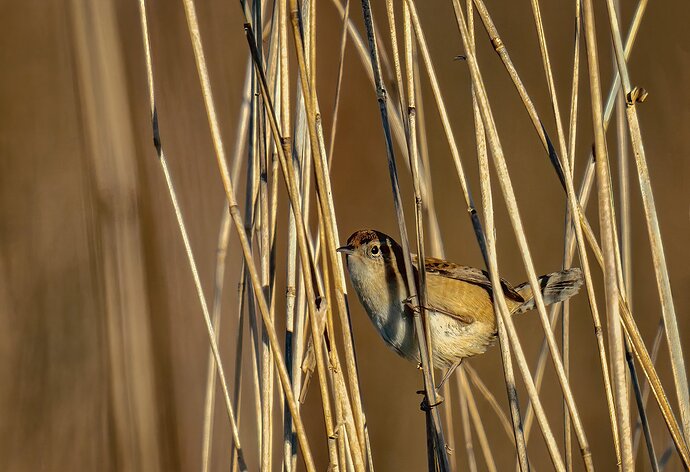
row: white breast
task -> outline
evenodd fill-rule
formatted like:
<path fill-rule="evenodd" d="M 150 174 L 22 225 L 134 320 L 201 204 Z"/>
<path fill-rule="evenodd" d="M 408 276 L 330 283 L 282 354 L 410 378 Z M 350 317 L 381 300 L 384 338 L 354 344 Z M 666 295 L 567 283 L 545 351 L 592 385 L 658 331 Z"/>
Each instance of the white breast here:
<path fill-rule="evenodd" d="M 387 345 L 404 358 L 418 362 L 418 350 L 414 337 L 414 329 L 411 316 L 406 310 L 403 302 L 409 297 L 403 283 L 386 283 L 386 276 L 372 277 L 370 272 L 364 270 L 364 265 L 355 257 L 348 257 L 348 267 L 353 285 L 363 306 L 375 327 Z"/>

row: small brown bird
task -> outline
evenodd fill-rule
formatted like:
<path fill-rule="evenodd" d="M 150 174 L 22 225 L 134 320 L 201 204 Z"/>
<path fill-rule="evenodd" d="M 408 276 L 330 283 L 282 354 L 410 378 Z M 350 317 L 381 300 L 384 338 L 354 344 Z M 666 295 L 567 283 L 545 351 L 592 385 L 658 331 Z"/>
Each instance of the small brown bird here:
<path fill-rule="evenodd" d="M 462 266 L 436 258 L 426 258 L 427 317 L 431 333 L 434 367 L 447 369 L 442 384 L 446 380 L 463 359 L 485 352 L 498 336 L 493 305 L 493 289 L 487 273 L 475 268 Z M 350 278 L 360 300 L 377 330 L 388 345 L 402 357 L 419 364 L 420 360 L 412 314 L 417 307 L 410 297 L 405 277 L 402 248 L 388 235 L 374 230 L 360 230 L 350 236 L 345 246 L 338 248 L 338 252 L 345 253 Z M 566 300 L 577 293 L 582 283 L 581 269 L 574 268 L 538 277 L 545 305 Z M 529 282 L 513 287 L 506 281 L 500 280 L 511 315 L 525 312 L 536 307 Z M 414 254 L 412 259 L 416 281 L 418 277 L 418 260 Z"/>

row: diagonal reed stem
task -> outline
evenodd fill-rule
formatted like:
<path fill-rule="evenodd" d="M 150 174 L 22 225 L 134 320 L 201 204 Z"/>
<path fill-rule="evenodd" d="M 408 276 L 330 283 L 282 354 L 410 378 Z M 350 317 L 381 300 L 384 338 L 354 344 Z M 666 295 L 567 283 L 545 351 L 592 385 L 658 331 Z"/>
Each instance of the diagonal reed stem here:
<path fill-rule="evenodd" d="M 328 438 L 333 438 L 333 428 L 328 391 L 325 383 L 327 379 L 324 362 L 322 358 L 323 352 L 321 346 L 322 341 L 323 325 L 319 321 L 322 311 L 327 305 L 317 309 L 315 304 L 316 300 L 310 278 L 305 276 L 305 286 L 307 290 L 307 299 L 310 316 L 314 349 L 322 394 L 322 401 Z M 291 160 L 287 160 L 282 146 L 277 148 L 284 177 L 295 214 L 297 233 L 301 259 L 303 267 L 309 267 L 312 260 L 309 254 L 309 247 L 307 243 L 305 222 L 298 204 L 299 198 L 296 188 L 296 180 L 294 168 Z M 245 27 L 250 48 L 260 80 L 261 92 L 272 132 L 277 142 L 283 142 L 278 125 L 271 99 L 268 93 L 265 76 L 261 64 L 257 61 L 258 57 L 250 25 L 245 23 Z M 357 442 L 354 426 L 348 422 L 353 434 L 349 437 L 353 438 L 354 443 L 350 445 L 353 451 L 355 464 L 359 471 L 364 469 L 361 447 Z M 299 31 L 295 31 L 297 24 L 292 1 L 291 3 L 293 30 L 298 48 L 298 58 L 301 64 L 304 68 L 304 58 L 301 52 Z M 329 441 L 329 454 L 332 465 L 337 466 L 337 453 L 334 441 Z M 301 74 L 302 90 L 308 90 L 308 85 L 305 81 L 307 75 Z M 310 125 L 310 133 L 312 140 L 312 151 L 314 147 L 314 127 Z M 342 375 L 337 364 L 332 367 L 336 375 Z M 305 93 L 306 99 L 305 104 L 309 103 L 309 94 Z M 343 404 L 348 409 L 350 405 L 348 401 Z M 346 410 L 346 420 L 351 417 Z M 310 113 L 307 109 L 307 116 L 309 122 Z M 324 145 L 320 141 L 317 145 Z"/>
<path fill-rule="evenodd" d="M 545 307 L 524 232 L 522 221 L 518 211 L 514 193 L 498 136 L 495 127 L 479 70 L 473 54 L 471 60 L 468 60 L 472 74 L 473 84 L 477 88 L 482 116 L 487 127 L 492 154 L 511 220 L 523 260 L 528 273 L 528 279 L 532 287 L 537 308 L 551 353 L 551 356 L 563 393 L 568 405 L 580 446 L 582 456 L 587 470 L 593 470 L 590 450 L 580 418 L 578 414 L 569 384 L 565 374 L 560 354 L 547 317 Z M 466 25 L 458 12 L 459 8 L 456 8 L 456 15 L 463 34 L 463 40 L 467 50 L 466 31 Z M 512 320 L 506 319 L 506 324 L 511 330 Z M 571 196 L 571 203 L 574 196 L 574 192 L 569 192 Z M 529 382 L 533 386 L 531 377 L 527 375 Z"/>
<path fill-rule="evenodd" d="M 638 175 L 646 219 L 659 295 L 661 301 L 668 346 L 670 351 L 671 361 L 683 432 L 686 444 L 690 443 L 690 394 L 675 310 L 672 295 L 655 203 L 650 181 L 645 152 L 642 140 L 634 93 L 628 73 L 618 19 L 612 0 L 607 0 L 606 3 L 618 70 L 626 100 L 626 114 Z"/>
<path fill-rule="evenodd" d="M 140 17 L 146 62 L 147 80 L 151 110 L 154 142 L 169 192 L 182 238 L 198 296 L 212 349 L 223 391 L 226 408 L 232 432 L 235 450 L 237 454 L 240 471 L 246 471 L 247 467 L 243 455 L 238 430 L 219 351 L 216 341 L 216 337 L 197 270 L 196 264 L 174 187 L 160 139 L 158 117 L 155 102 L 154 84 L 150 42 L 145 1 L 139 0 L 139 7 Z"/>
<path fill-rule="evenodd" d="M 572 172 L 569 160 L 564 156 L 560 161 L 554 151 L 544 127 L 529 96 L 512 63 L 507 48 L 501 39 L 495 26 L 482 0 L 474 0 L 480 15 L 490 38 L 513 82 L 529 114 L 537 132 L 545 148 L 552 157 L 552 161 L 558 162 L 565 172 L 559 172 L 567 190 L 569 210 L 572 214 L 582 214 L 576 198 L 572 178 Z M 608 367 L 601 327 L 587 255 L 584 245 L 584 238 L 577 218 L 574 227 L 584 274 L 586 287 L 597 338 L 597 344 L 609 409 L 609 415 L 614 425 L 615 413 L 608 374 Z M 543 348 L 544 355 L 540 355 L 537 373 L 538 384 L 541 385 L 541 376 L 547 352 Z M 526 430 L 529 434 L 533 416 L 530 404 L 526 416 Z M 557 306 L 551 310 L 550 324 L 554 324 L 557 313 Z M 547 335 L 544 341 L 544 346 L 552 347 L 549 341 L 551 337 Z M 618 451 L 618 443 L 617 436 L 614 432 L 614 444 Z M 554 96 L 553 96 L 554 110 L 558 109 Z M 550 62 L 545 59 L 545 67 L 549 67 Z M 546 76 L 552 76 L 549 71 Z M 572 257 L 572 249 L 569 256 Z"/>
<path fill-rule="evenodd" d="M 228 171 L 224 148 L 216 115 L 214 102 L 200 36 L 195 8 L 192 0 L 183 0 L 198 72 L 202 88 L 202 93 L 206 109 L 216 156 L 223 184 L 231 213 L 240 241 L 252 284 L 252 286 L 269 339 L 275 364 L 277 368 L 281 384 L 290 409 L 301 446 L 306 467 L 310 472 L 315 470 L 314 464 L 305 430 L 298 410 L 296 402 L 289 385 L 289 379 L 280 349 L 277 337 L 266 300 L 262 291 L 259 275 L 257 271 L 247 236 L 244 230 L 231 179 Z"/>
<path fill-rule="evenodd" d="M 315 171 L 318 198 L 326 229 L 326 242 L 334 273 L 335 290 L 343 342 L 345 347 L 345 358 L 350 390 L 351 402 L 347 402 L 346 408 L 352 409 L 357 434 L 352 438 L 360 443 L 353 451 L 366 450 L 366 421 L 361 401 L 358 372 L 354 348 L 354 339 L 351 329 L 351 323 L 342 260 L 336 250 L 338 246 L 338 233 L 325 147 L 319 107 L 315 89 L 310 89 L 308 82 L 312 73 L 306 68 L 305 53 L 299 27 L 296 0 L 290 0 L 290 6 L 297 59 L 300 70 L 300 79 L 303 91 L 309 91 L 304 102 Z M 309 49 L 314 49 L 315 45 L 311 44 Z"/>
<path fill-rule="evenodd" d="M 216 367 L 212 352 L 209 348 L 209 353 L 206 392 L 202 447 L 202 472 L 208 472 L 210 467 L 210 457 L 213 440 L 213 420 L 215 404 Z M 212 311 L 214 331 L 219 335 L 221 293 L 224 279 L 221 274 L 224 269 L 230 230 L 230 215 L 224 205 L 219 229 L 216 270 Z M 236 180 L 239 176 L 243 152 L 247 142 L 250 106 L 251 84 L 251 60 L 247 64 L 245 76 L 242 105 L 240 109 L 236 135 L 237 139 L 233 153 L 233 161 L 232 176 Z M 233 407 L 237 413 L 237 422 L 239 428 L 240 416 L 238 396 L 241 370 L 241 361 L 243 340 L 242 336 L 243 316 L 242 302 L 243 294 L 243 289 L 239 296 L 239 314 L 237 352 L 235 368 L 235 390 Z M 242 270 L 241 280 L 245 278 Z"/>
<path fill-rule="evenodd" d="M 404 258 L 404 266 L 411 299 L 416 299 L 417 293 L 413 270 L 407 233 L 400 193 L 390 125 L 388 117 L 386 90 L 382 80 L 378 49 L 374 32 L 371 8 L 369 0 L 362 0 L 362 8 L 369 46 L 370 59 L 375 79 L 377 100 L 378 100 L 386 145 L 388 165 L 396 214 L 400 232 Z M 434 461 L 441 472 L 449 470 L 449 465 L 440 417 L 437 409 L 430 407 L 431 411 L 427 411 L 427 437 L 430 472 L 433 468 Z M 428 338 L 420 314 L 415 309 L 414 314 L 415 331 L 420 351 L 425 389 L 425 402 L 429 405 L 436 405 L 436 392 L 433 377 L 433 372 L 428 354 L 427 340 Z"/>
<path fill-rule="evenodd" d="M 583 4 L 585 36 L 590 86 L 595 144 L 599 213 L 604 261 L 605 294 L 609 328 L 609 342 L 613 367 L 614 389 L 619 437 L 621 442 L 621 459 L 623 472 L 633 470 L 634 467 L 630 429 L 629 410 L 625 372 L 623 341 L 618 300 L 619 292 L 616 276 L 615 242 L 613 231 L 612 207 L 608 159 L 603 124 L 599 69 L 593 7 L 591 0 L 584 0 Z"/>
<path fill-rule="evenodd" d="M 497 470 L 486 433 L 474 398 L 470 391 L 469 384 L 467 380 L 467 376 L 465 372 L 466 366 L 461 366 L 460 373 L 457 377 L 458 388 L 463 390 L 468 394 L 464 397 L 467 398 L 468 408 L 469 414 L 476 431 L 480 446 L 487 468 L 488 472 L 496 472 Z M 510 439 L 511 435 L 510 426 L 506 420 L 507 432 Z"/>
<path fill-rule="evenodd" d="M 335 221 L 335 213 L 330 185 L 330 180 L 327 176 L 327 168 L 325 152 L 325 147 L 318 108 L 318 104 L 315 100 L 315 93 L 310 91 L 308 81 L 310 76 L 305 59 L 305 52 L 299 26 L 296 0 L 291 0 L 290 6 L 293 30 L 293 37 L 300 71 L 299 75 L 303 92 L 306 119 L 316 178 L 318 200 L 320 204 L 321 214 L 325 219 L 328 250 L 332 264 L 337 270 L 335 278 L 336 298 L 345 348 L 347 369 L 354 406 L 348 401 L 343 405 L 348 410 L 353 410 L 353 416 L 357 433 L 347 436 L 351 440 L 359 443 L 349 445 L 356 456 L 355 462 L 364 461 L 361 452 L 367 448 L 365 438 L 365 419 L 361 403 L 361 394 L 359 390 L 359 382 L 354 351 L 354 342 L 350 326 L 350 318 L 345 288 L 344 273 L 339 255 L 336 251 L 337 245 L 337 229 Z M 341 370 L 335 370 L 336 375 L 342 375 Z M 346 414 L 346 419 L 351 416 Z"/>

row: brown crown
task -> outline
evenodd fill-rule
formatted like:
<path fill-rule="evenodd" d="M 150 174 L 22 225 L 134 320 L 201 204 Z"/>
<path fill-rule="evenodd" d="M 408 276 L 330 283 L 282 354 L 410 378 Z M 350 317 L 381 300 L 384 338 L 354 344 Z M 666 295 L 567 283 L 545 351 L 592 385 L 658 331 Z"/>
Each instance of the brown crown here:
<path fill-rule="evenodd" d="M 372 241 L 382 241 L 389 240 L 394 241 L 391 237 L 381 232 L 373 230 L 360 230 L 355 232 L 349 237 L 347 241 L 347 245 L 353 248 L 356 248 L 366 244 Z"/>

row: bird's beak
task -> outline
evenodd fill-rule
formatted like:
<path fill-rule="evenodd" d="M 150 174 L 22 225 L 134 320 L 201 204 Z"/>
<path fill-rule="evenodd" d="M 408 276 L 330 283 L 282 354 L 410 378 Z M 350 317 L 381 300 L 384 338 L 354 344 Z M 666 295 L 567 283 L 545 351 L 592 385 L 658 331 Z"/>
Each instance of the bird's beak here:
<path fill-rule="evenodd" d="M 342 253 L 346 255 L 350 255 L 354 253 L 354 249 L 352 246 L 346 245 L 347 246 L 343 246 L 336 249 L 337 252 Z"/>

